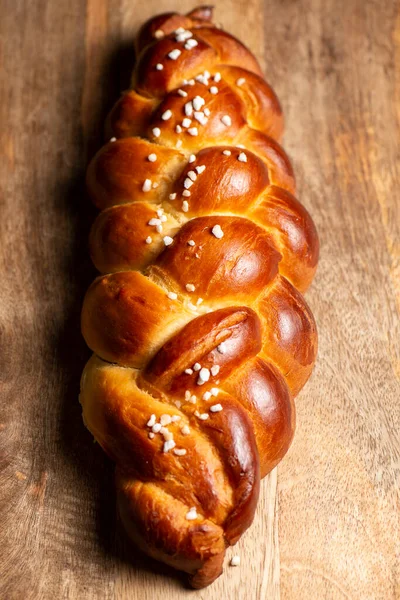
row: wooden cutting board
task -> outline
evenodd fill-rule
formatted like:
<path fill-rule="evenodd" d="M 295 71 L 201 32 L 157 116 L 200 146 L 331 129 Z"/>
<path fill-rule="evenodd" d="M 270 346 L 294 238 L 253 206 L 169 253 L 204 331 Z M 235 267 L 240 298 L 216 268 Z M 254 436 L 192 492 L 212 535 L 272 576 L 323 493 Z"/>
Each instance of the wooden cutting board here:
<path fill-rule="evenodd" d="M 391 600 L 400 597 L 400 441 L 400 298 L 400 23 L 397 2 L 350 0 L 234 0 L 216 0 L 216 20 L 247 43 L 260 60 L 283 105 L 287 123 L 284 145 L 294 162 L 300 198 L 315 218 L 322 242 L 320 267 L 308 298 L 320 328 L 319 362 L 310 381 L 297 400 L 297 436 L 284 462 L 264 481 L 255 523 L 234 549 L 241 557 L 241 568 L 226 567 L 225 574 L 208 589 L 192 593 L 169 571 L 132 552 L 116 528 L 112 466 L 82 425 L 77 395 L 81 370 L 89 354 L 79 334 L 79 313 L 84 291 L 95 274 L 88 259 L 87 232 L 94 213 L 85 197 L 83 180 L 86 162 L 100 143 L 103 117 L 128 81 L 133 60 L 132 39 L 139 25 L 152 14 L 176 8 L 186 11 L 196 5 L 192 1 L 128 0 L 2 0 L 0 24 L 0 108 L 1 262 L 0 325 L 1 438 L 0 597 L 5 600 L 70 599 L 157 600 L 193 598 L 197 600 L 307 600 L 312 599 Z"/>

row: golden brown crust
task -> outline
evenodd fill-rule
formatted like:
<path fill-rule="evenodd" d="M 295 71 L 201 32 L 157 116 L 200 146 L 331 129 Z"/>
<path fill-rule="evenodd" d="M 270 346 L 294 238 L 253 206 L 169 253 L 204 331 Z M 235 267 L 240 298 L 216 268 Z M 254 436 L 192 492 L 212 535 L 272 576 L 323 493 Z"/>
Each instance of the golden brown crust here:
<path fill-rule="evenodd" d="M 94 354 L 83 372 L 80 397 L 85 424 L 117 466 L 116 482 L 119 513 L 130 538 L 149 555 L 189 574 L 193 588 L 209 585 L 221 572 L 226 546 L 234 544 L 253 521 L 261 480 L 284 456 L 292 441 L 295 424 L 294 398 L 310 376 L 317 352 L 317 332 L 313 317 L 301 294 L 311 283 L 318 261 L 318 237 L 311 217 L 295 197 L 295 178 L 288 158 L 278 142 L 284 126 L 280 105 L 271 87 L 263 79 L 256 59 L 239 41 L 212 25 L 210 7 L 202 6 L 183 16 L 172 12 L 153 18 L 142 27 L 137 40 L 138 60 L 131 89 L 122 96 L 109 115 L 105 131 L 111 139 L 93 158 L 87 173 L 87 188 L 94 203 L 101 211 L 90 232 L 91 257 L 101 274 L 89 288 L 82 309 L 82 333 Z"/>
<path fill-rule="evenodd" d="M 185 156 L 173 149 L 152 144 L 146 140 L 138 138 L 128 138 L 105 144 L 91 162 L 87 172 L 87 187 L 94 204 L 101 210 L 114 205 L 143 200 L 161 201 L 170 190 L 174 179 L 186 165 Z M 142 190 L 144 175 L 158 185 L 152 189 L 150 198 L 148 193 Z M 147 157 L 156 151 L 158 159 L 157 163 L 150 162 Z"/>
<path fill-rule="evenodd" d="M 119 476 L 117 480 L 117 498 L 120 517 L 131 539 L 144 551 L 152 557 L 178 569 L 186 571 L 190 576 L 192 587 L 202 588 L 221 574 L 224 554 L 226 546 L 223 529 L 212 521 L 200 517 L 194 522 L 186 520 L 187 507 L 150 483 L 148 484 Z M 175 548 L 180 548 L 178 553 Z"/>

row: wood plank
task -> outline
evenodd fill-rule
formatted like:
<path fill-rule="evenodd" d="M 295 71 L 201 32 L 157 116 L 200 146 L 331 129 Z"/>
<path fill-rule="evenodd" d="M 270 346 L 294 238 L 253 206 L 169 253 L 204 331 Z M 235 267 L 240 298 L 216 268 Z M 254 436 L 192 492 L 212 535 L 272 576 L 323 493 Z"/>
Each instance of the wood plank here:
<path fill-rule="evenodd" d="M 171 577 L 171 572 L 132 552 L 116 527 L 113 484 L 113 468 L 82 426 L 77 397 L 81 370 L 89 354 L 79 334 L 79 315 L 83 294 L 94 275 L 87 253 L 87 232 L 94 213 L 85 202 L 83 179 L 86 162 L 101 142 L 104 114 L 127 83 L 133 60 L 132 41 L 136 30 L 145 18 L 171 7 L 165 2 L 94 2 L 29 3 L 8 1 L 3 10 L 5 17 L 0 23 L 4 72 L 0 93 L 2 132 L 0 179 L 2 188 L 1 259 L 5 280 L 0 306 L 3 327 L 2 348 L 1 481 L 1 596 L 8 599 L 33 598 L 134 598 L 183 597 L 187 595 L 181 581 Z M 234 598 L 243 597 L 243 584 L 248 588 L 248 598 L 265 597 L 276 598 L 279 577 L 275 523 L 276 473 L 267 480 L 253 531 L 240 542 L 243 569 L 234 569 L 210 589 L 197 593 L 198 597 L 212 599 L 229 594 Z M 232 10 L 228 2 L 218 2 L 217 14 L 226 28 L 249 40 L 262 60 L 263 26 L 260 19 L 256 27 L 240 25 L 244 4 Z M 262 3 L 255 1 L 245 4 L 255 17 Z M 180 7 L 187 11 L 196 4 L 187 2 Z M 259 538 L 267 539 L 260 553 Z"/>
<path fill-rule="evenodd" d="M 398 189 L 400 179 L 399 150 L 399 61 L 400 23 L 397 3 L 306 0 L 299 3 L 267 3 L 265 27 L 267 61 L 287 118 L 285 145 L 293 159 L 301 199 L 313 212 L 322 242 L 320 267 L 308 299 L 314 310 L 320 333 L 319 359 L 313 377 L 297 401 L 298 416 L 297 433 L 291 450 L 279 469 L 281 592 L 283 599 L 392 599 L 400 597 L 399 577 L 400 535 L 399 505 L 400 345 L 399 309 L 400 207 Z"/>
<path fill-rule="evenodd" d="M 231 569 L 227 566 L 225 573 L 210 588 L 197 592 L 198 599 L 213 600 L 226 597 L 256 600 L 267 597 L 273 600 L 279 600 L 279 560 L 277 530 L 276 491 L 276 472 L 262 484 L 261 498 L 253 526 L 240 541 L 233 551 L 228 551 L 226 565 L 233 554 L 240 553 L 242 564 L 240 569 Z M 153 570 L 143 568 L 139 570 L 129 566 L 127 557 L 132 551 L 123 546 L 121 550 L 126 562 L 125 569 L 119 569 L 115 584 L 115 596 L 122 599 L 136 597 L 146 600 L 163 600 L 167 597 L 172 597 L 177 600 L 187 597 L 187 590 L 182 588 L 182 582 L 178 579 L 171 579 L 171 571 L 154 564 Z M 215 4 L 215 21 L 221 23 L 226 30 L 251 44 L 251 48 L 262 64 L 264 59 L 264 46 L 263 23 L 259 16 L 263 10 L 261 1 L 239 2 L 233 6 L 229 0 L 218 0 Z M 121 47 L 129 48 L 138 20 L 137 15 L 140 14 L 139 23 L 158 13 L 171 10 L 172 4 L 167 0 L 159 1 L 151 0 L 132 3 L 127 0 L 123 0 L 121 10 Z M 179 5 L 180 12 L 187 12 L 198 4 L 192 1 L 181 1 Z M 144 562 L 138 555 L 137 559 L 142 567 Z M 167 576 L 161 580 L 160 571 Z M 246 21 L 241 19 L 246 10 Z M 259 539 L 267 541 L 260 545 Z"/>
<path fill-rule="evenodd" d="M 274 85 L 283 105 L 287 123 L 285 145 L 294 161 L 301 199 L 316 219 L 322 242 L 321 266 L 308 299 L 319 323 L 320 349 L 317 370 L 297 401 L 298 423 L 294 445 L 279 469 L 278 495 L 276 470 L 264 483 L 255 524 L 239 543 L 242 567 L 228 570 L 212 587 L 195 593 L 200 600 L 241 599 L 392 599 L 400 597 L 399 445 L 400 309 L 399 177 L 400 71 L 400 23 L 396 3 L 303 0 L 295 2 L 216 1 L 216 19 L 250 46 L 265 65 L 268 80 Z M 0 259 L 3 281 L 0 303 L 1 342 L 0 487 L 0 597 L 8 600 L 68 598 L 134 599 L 187 598 L 180 579 L 131 550 L 116 526 L 112 467 L 83 427 L 77 398 L 81 369 L 89 354 L 79 333 L 79 315 L 83 293 L 94 275 L 87 252 L 87 233 L 94 214 L 84 197 L 83 179 L 86 162 L 100 142 L 104 115 L 121 89 L 126 88 L 132 63 L 132 40 L 137 27 L 149 16 L 174 7 L 170 2 L 109 0 L 103 2 L 3 0 L 0 24 L 2 71 L 0 75 L 0 203 Z M 180 10 L 190 10 L 196 2 L 179 2 Z M 276 506 L 279 499 L 279 556 Z"/>
<path fill-rule="evenodd" d="M 1 187 L 1 243 L 0 257 L 2 277 L 1 309 L 1 483 L 1 570 L 0 597 L 5 599 L 72 598 L 111 597 L 113 584 L 112 571 L 115 560 L 106 550 L 113 526 L 114 502 L 106 490 L 112 488 L 112 470 L 83 430 L 77 396 L 82 365 L 89 354 L 79 334 L 79 316 L 83 291 L 93 276 L 87 253 L 88 213 L 84 199 L 84 147 L 81 122 L 81 106 L 85 69 L 85 4 L 78 2 L 47 3 L 12 0 L 3 3 L 0 22 L 2 67 L 0 91 L 1 137 L 0 181 Z"/>

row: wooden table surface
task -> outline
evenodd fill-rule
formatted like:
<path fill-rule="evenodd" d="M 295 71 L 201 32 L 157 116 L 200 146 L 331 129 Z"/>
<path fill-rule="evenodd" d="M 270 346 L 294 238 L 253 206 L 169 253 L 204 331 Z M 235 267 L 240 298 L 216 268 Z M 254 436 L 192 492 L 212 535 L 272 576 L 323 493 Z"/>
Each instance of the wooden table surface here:
<path fill-rule="evenodd" d="M 104 114 L 127 84 L 133 60 L 132 39 L 143 19 L 163 10 L 194 7 L 192 1 L 142 0 L 2 0 L 0 24 L 0 88 L 1 284 L 0 303 L 1 349 L 0 364 L 1 405 L 0 598 L 5 600 L 56 599 L 152 600 L 171 599 L 221 600 L 400 599 L 400 337 L 399 314 L 400 270 L 400 20 L 397 2 L 374 0 L 216 0 L 216 21 L 245 41 L 257 55 L 280 98 L 286 117 L 285 147 L 293 160 L 301 199 L 315 218 L 322 244 L 320 264 L 315 282 L 307 296 L 319 326 L 320 344 L 318 363 L 309 383 L 297 399 L 298 420 L 295 441 L 283 463 L 264 481 L 255 523 L 238 544 L 242 567 L 230 569 L 210 588 L 196 592 L 188 591 L 172 573 L 132 552 L 116 528 L 113 467 L 82 425 L 78 396 L 80 372 L 89 354 L 79 333 L 79 314 L 84 291 L 95 274 L 88 259 L 87 232 L 94 213 L 85 197 L 83 181 L 86 162 L 100 143 Z"/>

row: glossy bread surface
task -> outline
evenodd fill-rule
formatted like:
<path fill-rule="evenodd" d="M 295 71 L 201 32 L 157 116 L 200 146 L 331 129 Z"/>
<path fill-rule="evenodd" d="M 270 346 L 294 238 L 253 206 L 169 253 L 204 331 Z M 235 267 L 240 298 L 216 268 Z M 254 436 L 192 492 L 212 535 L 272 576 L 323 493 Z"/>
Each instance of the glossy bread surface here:
<path fill-rule="evenodd" d="M 100 273 L 86 294 L 82 314 L 82 333 L 94 354 L 83 372 L 80 398 L 85 424 L 117 466 L 116 482 L 120 517 L 130 537 L 148 554 L 188 573 L 193 587 L 208 586 L 221 572 L 226 546 L 235 543 L 252 522 L 258 498 L 260 481 L 284 456 L 293 438 L 295 419 L 293 399 L 309 378 L 317 352 L 317 333 L 313 317 L 302 295 L 312 281 L 318 261 L 318 237 L 311 217 L 295 197 L 295 182 L 291 164 L 278 142 L 284 126 L 280 106 L 272 88 L 264 81 L 255 57 L 237 40 L 212 24 L 210 8 L 202 7 L 185 16 L 173 13 L 157 16 L 143 26 L 137 40 L 138 60 L 131 89 L 122 96 L 109 115 L 106 126 L 110 141 L 97 153 L 88 168 L 87 184 L 92 200 L 101 211 L 92 228 L 90 239 L 91 256 Z"/>

